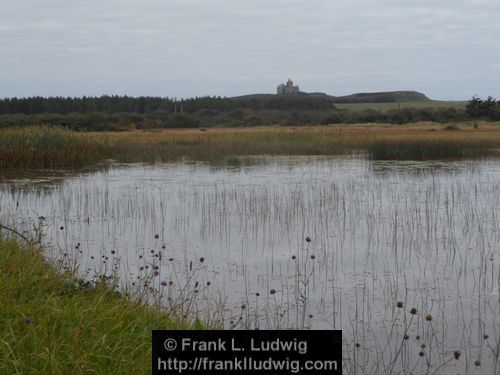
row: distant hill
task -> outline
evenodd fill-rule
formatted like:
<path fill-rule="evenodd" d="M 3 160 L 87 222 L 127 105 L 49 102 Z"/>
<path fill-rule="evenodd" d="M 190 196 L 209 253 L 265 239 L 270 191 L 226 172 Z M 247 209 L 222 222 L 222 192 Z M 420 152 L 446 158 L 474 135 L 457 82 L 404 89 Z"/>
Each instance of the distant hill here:
<path fill-rule="evenodd" d="M 385 103 L 408 102 L 431 102 L 432 100 L 422 93 L 414 91 L 394 91 L 392 92 L 358 93 L 345 96 L 333 96 L 322 93 L 306 93 L 302 92 L 296 95 L 255 94 L 233 97 L 230 99 L 246 102 L 273 102 L 281 100 L 289 102 L 295 102 L 308 101 L 312 102 L 317 101 L 343 104 L 352 103 Z"/>
<path fill-rule="evenodd" d="M 394 91 L 392 92 L 386 92 L 364 93 L 358 93 L 346 96 L 334 97 L 334 103 L 383 103 L 406 102 L 417 102 L 432 101 L 424 94 L 419 92 L 413 91 Z"/>

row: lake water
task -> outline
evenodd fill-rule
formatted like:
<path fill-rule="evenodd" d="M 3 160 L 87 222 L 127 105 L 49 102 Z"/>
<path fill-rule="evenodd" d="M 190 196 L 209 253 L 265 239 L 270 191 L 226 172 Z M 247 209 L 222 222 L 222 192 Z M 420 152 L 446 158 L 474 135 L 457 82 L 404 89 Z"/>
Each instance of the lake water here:
<path fill-rule="evenodd" d="M 207 312 L 227 328 L 271 329 L 280 328 L 343 329 L 345 368 L 351 373 L 384 373 L 413 370 L 417 373 L 499 373 L 500 327 L 500 161 L 424 162 L 373 162 L 360 158 L 295 158 L 273 157 L 242 165 L 223 167 L 201 164 L 113 165 L 99 170 L 76 173 L 49 173 L 45 176 L 16 176 L 0 183 L 0 213 L 4 222 L 19 228 L 42 228 L 48 256 L 78 266 L 81 275 L 90 279 L 99 275 L 119 275 L 120 288 L 134 292 L 146 282 L 157 303 L 178 303 L 206 318 Z M 459 360 L 452 359 L 454 350 L 462 351 Z"/>

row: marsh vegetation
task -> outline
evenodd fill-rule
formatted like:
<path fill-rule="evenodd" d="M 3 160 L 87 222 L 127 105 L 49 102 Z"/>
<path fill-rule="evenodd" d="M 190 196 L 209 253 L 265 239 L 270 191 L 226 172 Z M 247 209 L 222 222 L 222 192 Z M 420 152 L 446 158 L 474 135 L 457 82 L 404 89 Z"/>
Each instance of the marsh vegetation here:
<path fill-rule="evenodd" d="M 73 132 L 63 128 L 47 126 L 0 129 L 0 167 L 4 172 L 10 169 L 73 167 L 78 167 L 108 160 L 119 162 L 165 162 L 186 160 L 208 162 L 225 162 L 238 157 L 270 155 L 313 155 L 322 156 L 345 155 L 362 155 L 374 160 L 380 159 L 399 160 L 432 160 L 478 158 L 497 155 L 500 149 L 500 125 L 496 123 L 453 124 L 440 126 L 430 123 L 421 123 L 414 125 L 401 126 L 381 125 L 353 125 L 298 127 L 278 127 L 197 129 L 177 130 L 82 133 Z"/>

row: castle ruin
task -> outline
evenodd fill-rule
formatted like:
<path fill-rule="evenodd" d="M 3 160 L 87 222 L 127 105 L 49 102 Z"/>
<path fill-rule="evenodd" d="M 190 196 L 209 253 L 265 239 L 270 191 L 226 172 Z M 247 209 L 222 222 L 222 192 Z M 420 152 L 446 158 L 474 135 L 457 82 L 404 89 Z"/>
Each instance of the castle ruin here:
<path fill-rule="evenodd" d="M 290 79 L 285 83 L 287 84 L 281 84 L 277 86 L 277 95 L 281 95 L 298 94 L 300 91 L 298 86 L 294 86 L 292 80 Z"/>

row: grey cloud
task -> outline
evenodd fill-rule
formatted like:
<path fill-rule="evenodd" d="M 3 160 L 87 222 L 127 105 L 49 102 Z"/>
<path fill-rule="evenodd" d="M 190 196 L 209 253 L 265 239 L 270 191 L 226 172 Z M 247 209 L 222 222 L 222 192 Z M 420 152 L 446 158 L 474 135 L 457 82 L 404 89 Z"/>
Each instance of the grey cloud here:
<path fill-rule="evenodd" d="M 126 0 L 91 0 L 84 2 L 54 0 L 46 1 L 26 0 L 4 4 L 0 19 L 0 96 L 57 95 L 97 95 L 105 93 L 126 93 L 130 95 L 192 96 L 197 95 L 234 95 L 255 92 L 272 92 L 276 84 L 290 76 L 305 89 L 341 95 L 354 92 L 400 89 L 418 89 L 438 99 L 466 99 L 474 94 L 499 96 L 498 64 L 500 31 L 497 20 L 500 9 L 498 2 L 482 0 L 437 1 L 367 0 L 255 0 L 251 1 L 235 0 L 145 0 L 141 2 Z"/>

